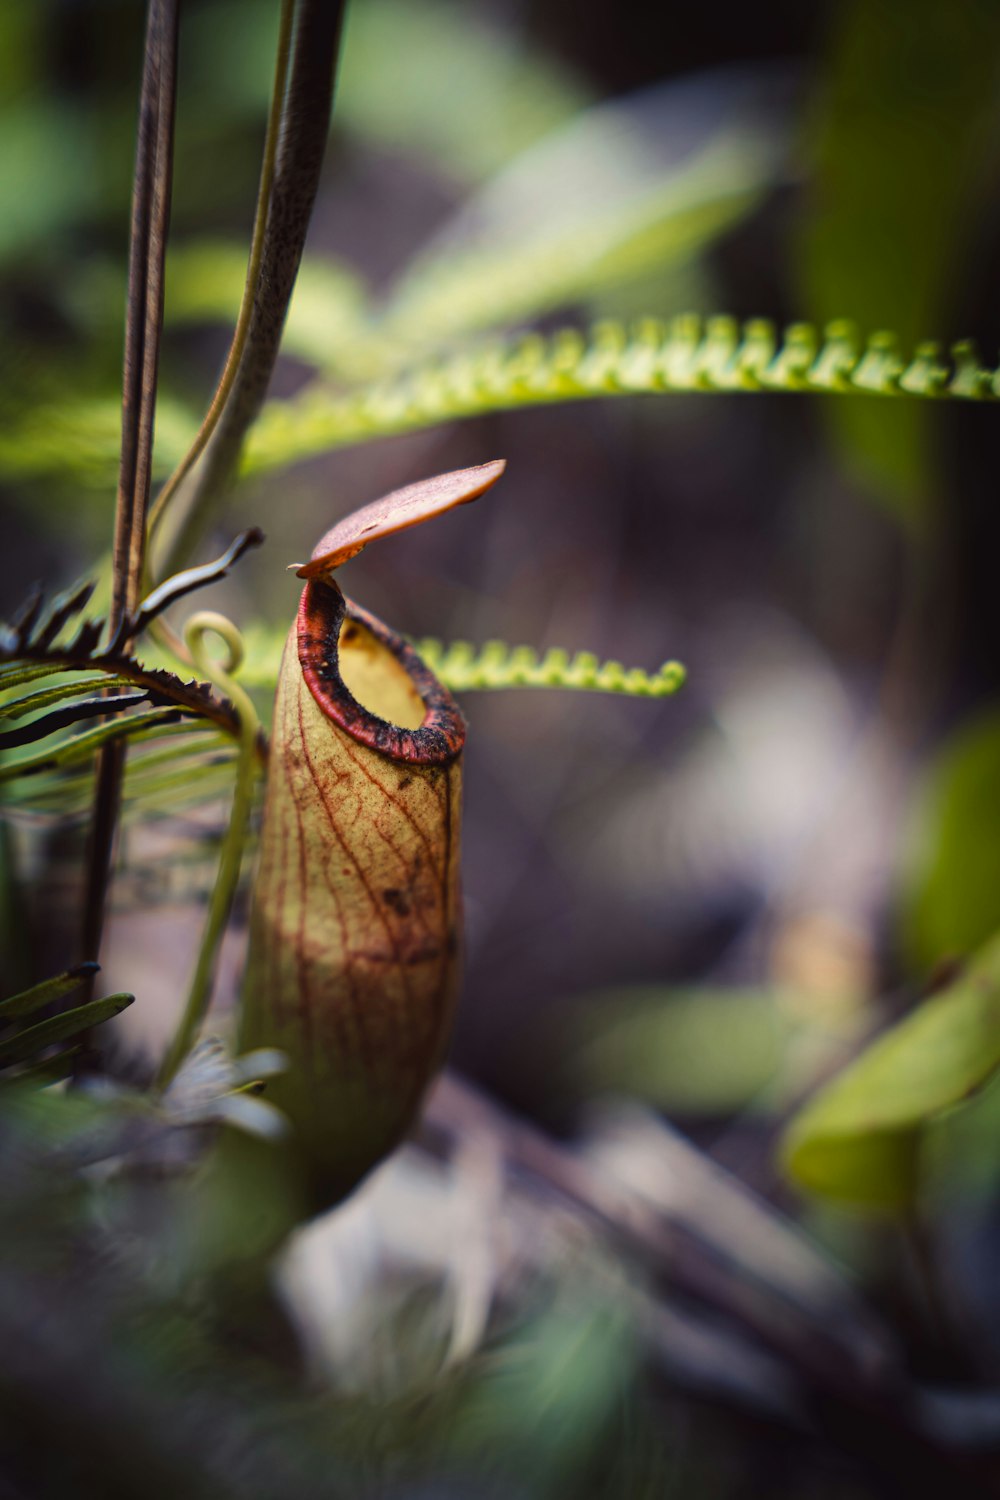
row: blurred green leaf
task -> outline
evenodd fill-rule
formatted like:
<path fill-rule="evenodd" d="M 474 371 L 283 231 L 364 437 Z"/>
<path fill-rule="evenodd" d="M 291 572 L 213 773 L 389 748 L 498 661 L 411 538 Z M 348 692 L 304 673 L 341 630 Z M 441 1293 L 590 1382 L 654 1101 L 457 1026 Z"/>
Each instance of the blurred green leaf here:
<path fill-rule="evenodd" d="M 121 738 L 144 735 L 152 730 L 160 734 L 169 733 L 171 728 L 176 733 L 185 734 L 198 731 L 199 723 L 175 723 L 181 712 L 173 708 L 158 708 L 133 713 L 111 723 L 76 734 L 69 734 L 55 744 L 13 759 L 5 759 L 0 768 L 0 783 L 26 775 L 91 759 L 102 745 Z"/>
<path fill-rule="evenodd" d="M 636 1344 L 627 1301 L 620 1293 L 616 1298 L 596 1296 L 585 1304 L 567 1293 L 550 1310 L 526 1323 L 495 1353 L 481 1373 L 460 1394 L 449 1445 L 457 1457 L 476 1457 L 479 1466 L 515 1476 L 526 1495 L 572 1494 L 590 1473 L 596 1451 L 608 1432 L 635 1370 Z"/>
<path fill-rule="evenodd" d="M 918 1188 L 918 1155 L 924 1126 L 983 1087 L 1000 1064 L 1000 938 L 993 938 L 964 973 L 942 993 L 922 1003 L 912 1013 L 877 1039 L 861 1056 L 808 1102 L 788 1127 L 782 1146 L 784 1168 L 801 1186 L 818 1193 L 873 1208 L 904 1210 L 911 1205 Z"/>
<path fill-rule="evenodd" d="M 95 142 L 87 119 L 78 112 L 51 99 L 27 97 L 0 112 L 0 129 L 4 143 L 4 170 L 0 177 L 0 261 L 25 252 L 96 205 L 100 180 L 94 160 Z"/>
<path fill-rule="evenodd" d="M 123 793 L 123 821 L 129 822 L 141 817 L 177 816 L 198 806 L 231 796 L 236 749 L 231 736 L 194 724 L 173 726 L 182 733 L 154 735 L 133 743 L 126 765 Z M 4 808 L 65 818 L 84 818 L 92 805 L 94 789 L 94 764 L 91 756 L 84 761 L 0 783 Z"/>
<path fill-rule="evenodd" d="M 403 339 L 436 339 L 533 318 L 650 271 L 686 263 L 755 206 L 765 191 L 788 176 L 784 139 L 764 85 L 711 77 L 652 90 L 587 111 L 518 159 L 475 197 L 412 264 L 391 295 L 383 318 L 386 331 Z"/>
<path fill-rule="evenodd" d="M 113 488 L 121 436 L 121 409 L 119 396 L 90 397 L 67 391 L 65 399 L 58 402 L 34 407 L 0 425 L 0 476 L 16 481 L 64 475 L 91 489 Z M 158 398 L 154 476 L 163 478 L 184 452 L 198 424 L 185 407 L 167 397 Z"/>
<path fill-rule="evenodd" d="M 908 858 L 901 922 L 906 949 L 913 964 L 926 971 L 945 958 L 968 954 L 986 940 L 998 924 L 997 892 L 1000 888 L 1000 833 L 995 816 L 1000 805 L 1000 711 L 995 708 L 965 726 L 947 742 L 925 781 L 917 787 L 915 799 L 915 832 Z"/>
<path fill-rule="evenodd" d="M 306 257 L 298 274 L 282 341 L 282 351 L 329 373 L 354 368 L 358 357 L 357 345 L 372 343 L 366 291 L 359 277 L 342 264 L 325 257 Z M 172 249 L 167 261 L 165 316 L 167 325 L 191 322 L 220 321 L 230 326 L 236 322 L 246 274 L 248 245 L 221 241 L 198 241 Z"/>
<path fill-rule="evenodd" d="M 90 1029 L 114 1017 L 134 1002 L 134 994 L 119 993 L 104 998 L 91 1001 L 25 1028 L 0 1043 L 0 1067 L 28 1059 L 47 1048 Z"/>
<path fill-rule="evenodd" d="M 37 84 L 37 80 L 45 55 L 45 9 L 31 0 L 6 0 L 0 11 L 0 99 L 13 99 Z"/>
<path fill-rule="evenodd" d="M 585 85 L 562 63 L 520 43 L 516 27 L 496 24 L 484 8 L 434 0 L 355 0 L 348 11 L 336 115 L 339 124 L 382 146 L 420 156 L 466 182 L 483 178 L 590 102 Z"/>
<path fill-rule="evenodd" d="M 809 316 L 821 321 L 850 315 L 864 330 L 892 327 L 906 349 L 948 324 L 978 197 L 975 192 L 996 104 L 1000 41 L 1000 8 L 986 0 L 854 0 L 836 9 L 828 76 L 815 122 L 817 179 L 802 249 L 802 280 Z M 827 404 L 827 414 L 845 456 L 903 514 L 915 519 L 928 498 L 930 414 L 907 404 L 889 411 L 875 401 Z"/>
<path fill-rule="evenodd" d="M 86 693 L 116 687 L 130 686 L 129 679 L 106 674 L 96 677 L 68 679 L 54 687 L 37 691 L 19 698 L 0 702 L 0 721 L 7 719 L 17 719 L 25 715 Z M 10 684 L 0 675 L 0 693 Z"/>
<path fill-rule="evenodd" d="M 185 18 L 184 57 L 181 86 L 187 92 L 202 132 L 205 120 L 229 120 L 244 115 L 262 123 L 270 101 L 278 26 L 278 7 L 270 0 L 212 0 L 192 8 Z M 220 68 L 219 61 L 224 57 L 226 64 Z"/>
<path fill-rule="evenodd" d="M 1000 1153 L 996 1147 L 1000 1137 L 1000 1075 L 996 1077 L 962 1109 L 950 1111 L 931 1123 L 921 1158 L 922 1185 L 930 1201 L 944 1213 L 969 1202 L 995 1203 L 1000 1195 Z"/>
<path fill-rule="evenodd" d="M 742 1107 L 771 1081 L 782 1061 L 788 1026 L 771 993 L 753 991 L 639 987 L 589 996 L 561 1048 L 566 1078 L 572 1089 L 588 1095 L 614 1092 L 649 1101 L 669 1111 L 681 1113 L 727 1113 Z"/>

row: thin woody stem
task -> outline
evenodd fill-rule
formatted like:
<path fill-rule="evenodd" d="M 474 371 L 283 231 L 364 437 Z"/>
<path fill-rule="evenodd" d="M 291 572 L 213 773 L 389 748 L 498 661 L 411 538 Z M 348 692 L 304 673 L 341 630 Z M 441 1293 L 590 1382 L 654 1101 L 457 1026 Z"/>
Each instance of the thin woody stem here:
<path fill-rule="evenodd" d="M 184 489 L 173 493 L 173 524 L 165 540 L 161 571 L 166 575 L 176 569 L 191 552 L 205 529 L 213 508 L 233 477 L 247 432 L 262 407 L 275 364 L 318 187 L 328 133 L 344 0 L 296 0 L 291 62 L 281 112 L 273 174 L 244 343 L 234 375 L 199 466 Z"/>
<path fill-rule="evenodd" d="M 151 542 L 173 498 L 208 444 L 231 394 L 246 344 L 259 281 L 286 85 L 296 0 L 282 0 L 273 89 L 269 111 L 250 253 L 242 298 L 233 337 L 222 374 L 208 410 L 190 447 L 159 493 L 150 511 L 149 538 Z"/>
<path fill-rule="evenodd" d="M 121 622 L 137 606 L 142 588 L 146 514 L 149 496 L 159 349 L 162 322 L 164 270 L 172 172 L 179 0 L 149 0 L 141 90 L 131 223 L 123 381 L 122 442 L 114 534 L 112 600 L 109 618 L 109 638 L 113 640 Z M 89 851 L 82 938 L 83 954 L 95 959 L 100 946 L 124 766 L 124 743 L 118 742 L 103 749 L 99 759 L 94 812 Z"/>
<path fill-rule="evenodd" d="M 160 1067 L 157 1080 L 159 1089 L 167 1088 L 192 1048 L 211 1000 L 219 950 L 237 890 L 256 779 L 259 721 L 250 697 L 232 678 L 243 660 L 243 644 L 238 632 L 226 617 L 207 611 L 193 615 L 186 625 L 186 644 L 198 668 L 228 697 L 239 720 L 239 751 L 230 820 L 222 843 L 216 879 L 210 901 L 204 932 L 184 1011 Z M 220 637 L 229 651 L 225 665 L 210 661 L 204 639 L 209 632 Z"/>

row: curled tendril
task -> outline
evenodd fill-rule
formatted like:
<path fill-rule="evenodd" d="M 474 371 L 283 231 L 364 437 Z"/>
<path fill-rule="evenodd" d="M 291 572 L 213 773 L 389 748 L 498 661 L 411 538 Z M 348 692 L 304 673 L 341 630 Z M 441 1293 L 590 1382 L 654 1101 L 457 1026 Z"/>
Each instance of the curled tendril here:
<path fill-rule="evenodd" d="M 235 688 L 230 676 L 238 671 L 244 659 L 245 649 L 242 636 L 232 621 L 220 613 L 213 611 L 200 611 L 190 617 L 186 623 L 184 632 L 185 640 L 193 660 L 208 679 L 216 683 L 228 693 Z M 213 634 L 222 639 L 227 649 L 228 655 L 224 663 L 215 662 L 207 653 L 205 639 L 207 634 Z"/>
<path fill-rule="evenodd" d="M 247 826 L 252 805 L 257 768 L 256 747 L 260 721 L 248 693 L 233 679 L 244 659 L 244 640 L 232 621 L 215 611 L 201 611 L 190 617 L 185 626 L 185 641 L 197 670 L 232 701 L 239 723 L 239 750 L 230 820 L 221 845 L 219 863 L 194 975 L 179 1025 L 161 1066 L 158 1081 L 162 1089 L 168 1085 L 189 1052 L 210 1003 L 218 951 L 238 885 Z M 226 657 L 221 662 L 209 653 L 207 639 L 211 635 L 223 641 Z"/>

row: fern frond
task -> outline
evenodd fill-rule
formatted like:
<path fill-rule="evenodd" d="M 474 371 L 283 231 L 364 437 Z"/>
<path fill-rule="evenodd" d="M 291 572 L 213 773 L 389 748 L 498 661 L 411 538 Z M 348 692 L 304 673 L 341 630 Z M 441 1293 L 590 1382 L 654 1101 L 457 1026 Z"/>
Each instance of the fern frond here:
<path fill-rule="evenodd" d="M 75 680 L 72 684 L 61 683 L 57 686 L 39 690 L 15 699 L 0 702 L 0 719 L 18 719 L 37 710 L 65 701 L 69 693 L 81 694 L 107 688 L 129 685 L 127 679 L 108 676 L 92 676 Z M 0 674 L 0 693 L 8 685 Z"/>
<path fill-rule="evenodd" d="M 98 972 L 100 967 L 96 962 L 88 961 L 38 984 L 29 989 L 0 1000 L 0 1023 L 5 1023 L 32 1014 L 63 999 Z"/>
<path fill-rule="evenodd" d="M 627 668 L 613 661 L 601 663 L 595 655 L 585 652 L 570 653 L 555 647 L 540 653 L 535 647 L 492 641 L 479 647 L 463 641 L 443 642 L 435 638 L 414 639 L 413 645 L 424 661 L 450 690 L 460 692 L 518 687 L 547 687 L 609 692 L 641 697 L 665 697 L 679 690 L 686 677 L 685 667 L 671 660 L 652 673 Z M 248 660 L 240 675 L 244 684 L 260 690 L 274 690 L 287 631 L 254 624 L 247 633 Z"/>
<path fill-rule="evenodd" d="M 653 674 L 637 668 L 628 669 L 616 661 L 601 662 L 593 653 L 579 652 L 572 656 L 562 648 L 551 648 L 542 655 L 530 646 L 512 646 L 500 641 L 490 641 L 479 649 L 462 640 L 445 645 L 434 638 L 417 641 L 416 651 L 448 687 L 457 692 L 520 687 L 558 688 L 613 693 L 630 696 L 659 698 L 671 695 L 683 685 L 687 671 L 678 661 L 667 661 Z"/>
<path fill-rule="evenodd" d="M 57 708 L 12 729 L 0 732 L 0 752 L 30 744 L 91 718 L 106 717 L 145 701 L 149 695 L 144 692 L 127 692 L 106 697 L 84 698 L 74 697 Z M 51 697 L 50 693 L 30 694 L 8 706 L 18 716 L 28 714 L 39 706 L 38 699 Z"/>
<path fill-rule="evenodd" d="M 174 817 L 194 808 L 226 799 L 231 794 L 235 752 L 234 740 L 207 726 L 190 724 L 181 735 L 166 733 L 141 736 L 132 742 L 126 766 L 123 790 L 122 819 L 125 824 L 136 818 Z M 1 782 L 3 812 L 21 817 L 56 816 L 68 821 L 87 819 L 92 808 L 94 791 L 94 760 L 90 759 Z"/>
<path fill-rule="evenodd" d="M 0 625 L 0 751 L 45 742 L 30 752 L 6 759 L 0 769 L 3 805 L 8 812 L 82 817 L 92 804 L 94 755 L 105 743 L 128 736 L 133 746 L 125 774 L 123 815 L 177 813 L 181 808 L 222 798 L 231 788 L 237 742 L 244 738 L 236 706 L 210 683 L 183 680 L 170 671 L 142 663 L 130 654 L 132 640 L 165 608 L 192 591 L 223 576 L 245 551 L 264 539 L 256 529 L 242 533 L 216 562 L 179 573 L 156 588 L 108 640 L 105 619 L 79 619 L 92 594 L 92 585 L 77 586 L 47 605 L 36 590 L 8 625 Z M 78 723 L 87 718 L 105 721 L 83 732 Z M 263 732 L 254 740 L 257 753 L 264 756 Z"/>
<path fill-rule="evenodd" d="M 46 606 L 40 591 L 35 590 L 8 624 L 0 624 L 0 694 L 45 677 L 61 677 L 56 684 L 0 705 L 0 718 L 17 719 L 56 704 L 61 705 L 46 719 L 34 719 L 18 730 L 0 733 L 0 748 L 31 742 L 86 717 L 103 716 L 147 699 L 153 708 L 171 707 L 174 715 L 187 714 L 211 721 L 234 738 L 240 737 L 239 720 L 233 705 L 204 682 L 185 681 L 169 670 L 144 665 L 131 654 L 131 643 L 165 609 L 190 592 L 223 578 L 244 553 L 264 540 L 258 528 L 243 531 L 216 561 L 174 575 L 155 588 L 132 615 L 125 616 L 111 639 L 101 644 L 108 630 L 105 618 L 80 619 L 95 586 L 87 582 L 63 593 Z M 132 687 L 139 692 L 94 700 L 80 700 L 83 691 L 97 687 Z M 35 768 L 34 760 L 9 766 L 5 775 Z M 82 735 L 65 746 L 104 743 Z M 134 733 L 130 719 L 120 733 Z M 75 635 L 67 636 L 69 626 L 75 626 Z M 81 681 L 79 673 L 91 673 Z"/>
<path fill-rule="evenodd" d="M 135 996 L 129 993 L 119 993 L 101 999 L 93 1000 L 71 1010 L 44 1020 L 15 1033 L 12 1037 L 0 1043 L 0 1067 L 28 1060 L 51 1046 L 78 1035 L 112 1018 L 133 1003 Z"/>
<path fill-rule="evenodd" d="M 65 1051 L 41 1065 L 41 1059 L 49 1050 L 116 1016 L 134 1001 L 133 994 L 119 993 L 64 1009 L 39 1021 L 22 1022 L 51 1005 L 59 1004 L 99 971 L 99 965 L 88 961 L 0 1002 L 0 1069 L 20 1064 L 31 1064 L 30 1069 L 18 1072 L 18 1078 L 35 1077 L 40 1084 L 56 1081 L 49 1071 L 51 1061 L 65 1061 Z"/>
<path fill-rule="evenodd" d="M 1000 400 L 1000 368 L 982 363 L 971 340 L 954 344 L 947 353 L 939 342 L 920 343 L 912 354 L 902 352 L 896 334 L 876 331 L 862 344 L 849 322 L 832 322 L 824 330 L 799 322 L 779 333 L 772 322 L 688 315 L 665 322 L 650 317 L 629 325 L 605 321 L 587 332 L 571 327 L 550 334 L 515 334 L 441 354 L 376 385 L 343 390 L 315 380 L 290 400 L 269 402 L 249 438 L 244 471 L 263 472 L 334 449 L 466 417 L 542 404 L 636 394 L 767 392 L 803 392 L 967 400 Z M 50 413 L 30 428 L 7 430 L 0 438 L 0 472 L 49 474 L 86 467 L 95 484 L 113 475 L 119 440 L 120 410 L 108 402 L 107 419 L 95 427 L 89 407 L 80 409 L 73 432 L 88 444 L 85 460 L 72 443 L 51 442 Z"/>
<path fill-rule="evenodd" d="M 938 343 L 921 343 L 912 355 L 901 354 L 895 334 L 878 331 L 862 345 L 850 323 L 836 321 L 821 333 L 810 324 L 794 324 L 779 334 L 773 324 L 760 318 L 741 324 L 729 317 L 700 318 L 690 314 L 665 323 L 650 317 L 630 326 L 611 322 L 600 323 L 588 334 L 569 327 L 549 335 L 528 333 L 448 354 L 366 391 L 344 393 L 313 383 L 289 401 L 269 403 L 250 437 L 246 463 L 248 471 L 263 471 L 334 448 L 470 416 L 528 406 L 607 396 L 682 393 L 801 392 L 974 400 L 1000 400 L 1000 370 L 982 365 L 971 342 L 956 343 L 946 356 Z"/>
<path fill-rule="evenodd" d="M 112 473 L 121 438 L 121 396 L 109 394 L 103 397 L 90 397 L 76 400 L 71 397 L 30 408 L 20 420 L 6 421 L 0 428 L 0 473 L 12 481 L 22 483 L 59 475 L 88 490 L 103 489 Z M 162 395 L 157 401 L 156 446 L 154 457 L 154 476 L 164 476 L 182 454 L 193 425 L 192 415 L 180 404 Z"/>
<path fill-rule="evenodd" d="M 153 729 L 162 734 L 171 726 L 174 732 L 185 733 L 190 731 L 191 726 L 179 723 L 180 710 L 173 708 L 162 708 L 125 716 L 87 731 L 61 739 L 54 744 L 0 765 L 0 783 L 22 776 L 73 764 L 91 758 L 102 746 L 115 740 L 147 734 Z"/>

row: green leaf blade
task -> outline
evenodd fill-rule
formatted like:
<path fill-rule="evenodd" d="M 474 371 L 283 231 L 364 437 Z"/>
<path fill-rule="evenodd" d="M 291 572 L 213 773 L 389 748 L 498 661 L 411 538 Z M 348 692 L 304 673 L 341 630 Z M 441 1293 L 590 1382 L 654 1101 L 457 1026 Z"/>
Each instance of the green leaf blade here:
<path fill-rule="evenodd" d="M 49 688 L 40 690 L 0 704 L 0 719 L 17 719 L 54 704 L 58 704 L 89 692 L 99 691 L 108 688 L 127 687 L 131 685 L 128 679 L 120 676 L 107 675 L 80 678 Z M 8 685 L 5 681 L 0 680 L 0 691 Z"/>
<path fill-rule="evenodd" d="M 134 736 L 140 736 L 153 730 L 164 733 L 170 725 L 183 732 L 190 732 L 189 726 L 176 724 L 181 710 L 170 708 L 138 713 L 68 738 L 56 747 L 43 749 L 10 762 L 0 768 L 0 783 L 22 776 L 90 759 L 101 746 L 114 740 Z"/>
<path fill-rule="evenodd" d="M 99 972 L 100 965 L 89 960 L 26 990 L 0 1001 L 0 1020 L 5 1022 L 32 1013 L 62 999 L 79 987 L 84 980 Z"/>
<path fill-rule="evenodd" d="M 785 1169 L 801 1186 L 818 1193 L 864 1205 L 898 1210 L 910 1206 L 917 1184 L 915 1161 L 921 1130 L 938 1115 L 972 1097 L 1000 1066 L 1000 938 L 994 938 L 960 977 L 942 993 L 924 1002 L 902 1021 L 879 1037 L 860 1057 L 810 1100 L 788 1128 L 781 1148 Z"/>
<path fill-rule="evenodd" d="M 135 995 L 123 992 L 92 1001 L 26 1028 L 0 1044 L 0 1067 L 22 1061 L 47 1048 L 57 1044 L 115 1017 L 134 1002 Z"/>

